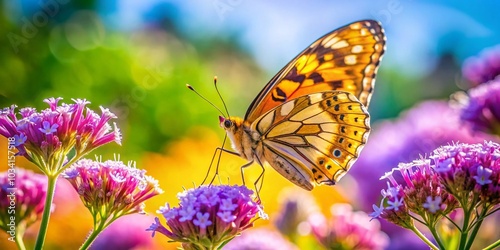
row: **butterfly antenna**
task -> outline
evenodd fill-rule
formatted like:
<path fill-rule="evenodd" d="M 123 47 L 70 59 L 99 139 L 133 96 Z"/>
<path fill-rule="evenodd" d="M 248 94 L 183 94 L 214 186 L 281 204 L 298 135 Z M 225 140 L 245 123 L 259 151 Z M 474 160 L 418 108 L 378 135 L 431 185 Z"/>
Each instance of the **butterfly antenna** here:
<path fill-rule="evenodd" d="M 211 102 L 196 91 L 191 85 L 187 84 L 186 83 L 186 87 L 197 94 L 199 96 L 215 108 L 224 116 L 225 116 L 223 112 L 216 106 Z"/>
<path fill-rule="evenodd" d="M 222 97 L 218 89 L 217 84 L 217 76 L 214 76 L 214 85 L 217 92 L 222 102 L 228 117 L 230 116 L 226 105 L 223 98 Z"/>

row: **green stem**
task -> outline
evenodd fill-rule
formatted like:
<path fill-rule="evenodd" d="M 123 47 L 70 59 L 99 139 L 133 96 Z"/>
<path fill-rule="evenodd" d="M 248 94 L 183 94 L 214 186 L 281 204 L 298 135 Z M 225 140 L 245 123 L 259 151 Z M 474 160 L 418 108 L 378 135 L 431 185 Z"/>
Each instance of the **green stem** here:
<path fill-rule="evenodd" d="M 431 227 L 429 227 L 429 229 L 431 232 L 435 240 L 439 246 L 440 249 L 446 249 L 446 247 L 444 246 L 440 237 L 436 230 L 435 225 Z"/>
<path fill-rule="evenodd" d="M 500 246 L 500 239 L 498 240 L 489 246 L 483 249 L 486 250 L 491 250 L 495 249 Z"/>
<path fill-rule="evenodd" d="M 474 240 L 485 217 L 486 212 L 487 214 L 488 209 L 483 207 L 483 208 L 480 215 L 477 219 L 477 223 L 474 226 L 471 235 L 470 234 L 468 241 L 467 239 L 466 249 L 470 249 Z"/>
<path fill-rule="evenodd" d="M 26 248 L 24 244 L 24 242 L 22 238 L 23 238 L 23 233 L 18 233 L 20 232 L 16 233 L 15 240 L 17 246 L 19 250 L 26 250 Z"/>
<path fill-rule="evenodd" d="M 464 209 L 464 218 L 463 225 L 461 230 L 461 234 L 460 238 L 459 245 L 458 249 L 466 249 L 464 248 L 467 242 L 467 238 L 469 231 L 469 227 L 470 213 L 470 209 L 467 209 L 465 206 Z"/>
<path fill-rule="evenodd" d="M 105 221 L 101 221 L 98 226 L 93 229 L 91 234 L 87 238 L 80 248 L 80 250 L 84 250 L 89 248 L 96 238 L 102 231 L 106 227 L 105 225 Z"/>
<path fill-rule="evenodd" d="M 36 250 L 40 250 L 43 248 L 47 231 L 48 226 L 51 212 L 51 208 L 54 196 L 57 179 L 57 176 L 49 176 L 48 174 L 47 179 L 48 177 L 47 190 L 47 194 L 45 202 L 44 210 L 43 214 L 40 228 L 36 242 L 35 249 Z"/>
<path fill-rule="evenodd" d="M 97 223 L 95 223 L 94 228 L 92 232 L 82 245 L 79 250 L 84 250 L 89 248 L 99 234 L 105 229 L 112 223 L 121 216 L 114 216 L 110 219 L 102 219 Z M 107 218 L 107 215 L 106 217 L 103 218 Z"/>
<path fill-rule="evenodd" d="M 424 235 L 414 226 L 412 228 L 408 228 L 412 231 L 423 241 L 432 249 L 434 250 L 438 250 L 440 249 L 436 246 Z"/>

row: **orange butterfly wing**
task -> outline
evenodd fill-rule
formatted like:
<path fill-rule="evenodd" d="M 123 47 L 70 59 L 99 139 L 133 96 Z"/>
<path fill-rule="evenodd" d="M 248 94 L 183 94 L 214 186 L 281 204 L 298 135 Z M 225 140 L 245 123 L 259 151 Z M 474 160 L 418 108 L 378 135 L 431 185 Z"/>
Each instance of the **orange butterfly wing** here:
<path fill-rule="evenodd" d="M 246 121 L 252 122 L 268 111 L 289 100 L 308 94 L 334 90 L 345 91 L 354 95 L 364 106 L 368 107 L 374 85 L 375 78 L 379 63 L 385 50 L 385 37 L 383 29 L 378 22 L 371 20 L 365 20 L 352 23 L 338 29 L 320 38 L 297 56 L 286 66 L 275 75 L 254 100 L 247 111 L 245 117 Z"/>

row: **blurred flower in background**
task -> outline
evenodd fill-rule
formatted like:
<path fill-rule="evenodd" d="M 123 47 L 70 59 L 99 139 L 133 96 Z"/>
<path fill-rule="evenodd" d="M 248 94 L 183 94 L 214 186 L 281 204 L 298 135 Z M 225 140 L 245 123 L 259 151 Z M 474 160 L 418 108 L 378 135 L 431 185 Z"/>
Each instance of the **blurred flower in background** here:
<path fill-rule="evenodd" d="M 360 211 L 354 212 L 351 205 L 338 203 L 333 205 L 331 209 L 332 218 L 326 219 L 323 215 L 319 213 L 314 214 L 309 217 L 309 221 L 313 234 L 323 247 L 327 249 L 385 249 L 389 243 L 389 239 L 386 234 L 380 230 L 380 224 L 376 221 L 370 221 L 370 217 L 364 212 Z"/>
<path fill-rule="evenodd" d="M 466 94 L 462 92 L 458 92 L 453 95 L 451 104 L 461 111 L 460 117 L 474 132 L 482 132 L 492 134 L 500 137 L 500 78 L 497 77 L 500 75 L 500 45 L 485 49 L 479 55 L 468 58 L 463 65 L 463 73 L 466 79 L 473 83 L 473 88 L 469 89 Z"/>
<path fill-rule="evenodd" d="M 152 215 L 148 216 L 136 214 L 131 214 L 118 219 L 103 231 L 96 239 L 89 249 L 94 250 L 111 250 L 134 249 L 160 249 L 160 246 L 154 243 L 150 233 L 143 230 L 148 227 L 154 218 Z"/>
<path fill-rule="evenodd" d="M 500 75 L 500 45 L 496 45 L 495 47 L 488 48 L 481 51 L 480 55 L 471 57 L 465 60 L 462 67 L 463 75 L 474 86 L 489 82 L 489 81 L 493 80 Z"/>
<path fill-rule="evenodd" d="M 311 193 L 298 188 L 293 187 L 284 189 L 280 194 L 280 209 L 274 217 L 274 224 L 281 234 L 285 235 L 291 242 L 297 242 L 298 238 L 308 233 L 309 229 L 307 224 L 307 220 L 311 214 L 320 212 L 320 209 Z"/>
<path fill-rule="evenodd" d="M 455 95 L 456 101 L 460 102 L 461 108 L 460 118 L 475 131 L 492 134 L 500 137 L 500 79 L 496 79 L 482 84 L 469 90 L 467 96 L 463 95 Z"/>
<path fill-rule="evenodd" d="M 280 233 L 270 229 L 264 228 L 260 228 L 256 229 L 251 229 L 246 231 L 241 235 L 236 237 L 221 249 L 228 250 L 273 250 L 277 249 L 284 250 L 298 250 L 299 248 L 288 241 L 283 237 Z"/>
<path fill-rule="evenodd" d="M 34 172 L 20 168 L 13 168 L 14 171 L 8 171 L 0 173 L 0 206 L 0 228 L 8 234 L 12 241 L 10 247 L 17 243 L 19 248 L 24 249 L 24 244 L 22 240 L 26 229 L 36 222 L 41 219 L 44 207 L 45 199 L 47 195 L 47 189 L 46 185 L 47 181 L 44 175 L 34 173 Z"/>

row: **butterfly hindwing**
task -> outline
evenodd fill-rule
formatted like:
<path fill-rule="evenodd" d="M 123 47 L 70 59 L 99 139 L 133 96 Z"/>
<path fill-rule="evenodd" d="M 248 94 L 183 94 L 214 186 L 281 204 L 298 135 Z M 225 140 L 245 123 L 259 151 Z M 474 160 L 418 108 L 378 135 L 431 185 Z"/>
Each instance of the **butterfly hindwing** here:
<path fill-rule="evenodd" d="M 265 113 L 286 102 L 300 96 L 333 90 L 344 91 L 353 94 L 364 106 L 368 107 L 378 66 L 385 49 L 385 36 L 382 28 L 378 22 L 370 20 L 365 20 L 352 23 L 323 36 L 307 48 L 276 74 L 254 100 L 247 111 L 245 120 L 252 122 Z"/>
<path fill-rule="evenodd" d="M 346 173 L 358 156 L 367 139 L 370 130 L 368 112 L 355 96 L 347 92 L 337 91 L 328 91 L 303 96 L 281 104 L 260 117 L 252 124 L 251 128 L 261 134 L 265 161 L 285 177 L 294 183 L 306 189 L 311 190 L 315 184 L 334 184 Z"/>

